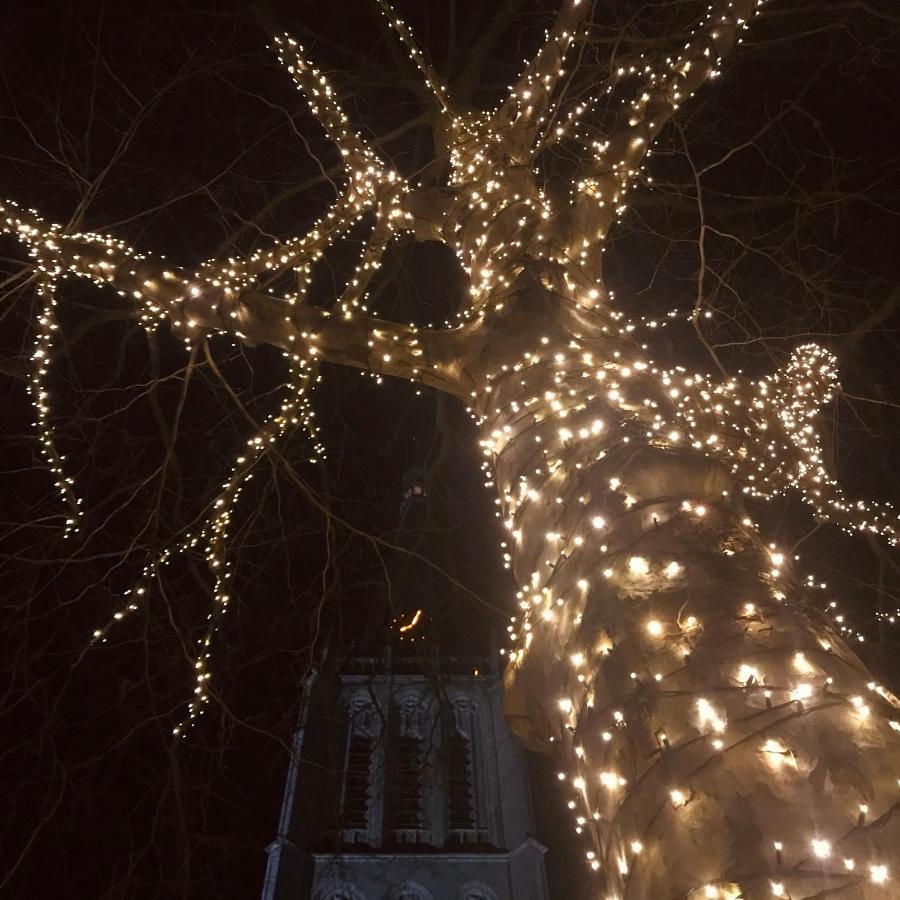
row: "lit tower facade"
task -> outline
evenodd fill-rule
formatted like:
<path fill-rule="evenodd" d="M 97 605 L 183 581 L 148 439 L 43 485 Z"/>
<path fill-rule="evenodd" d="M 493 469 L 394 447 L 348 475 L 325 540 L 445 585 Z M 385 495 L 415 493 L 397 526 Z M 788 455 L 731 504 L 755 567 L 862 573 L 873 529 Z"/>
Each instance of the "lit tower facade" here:
<path fill-rule="evenodd" d="M 270 848 L 262 900 L 547 900 L 543 847 L 533 836 L 534 824 L 524 752 L 507 729 L 501 707 L 501 679 L 495 650 L 465 655 L 440 650 L 422 639 L 423 624 L 440 599 L 428 596 L 427 579 L 416 579 L 415 565 L 396 581 L 405 595 L 378 651 L 326 659 L 306 679 L 277 835 Z M 426 506 L 424 480 L 415 471 L 405 478 L 401 522 L 407 530 Z"/>

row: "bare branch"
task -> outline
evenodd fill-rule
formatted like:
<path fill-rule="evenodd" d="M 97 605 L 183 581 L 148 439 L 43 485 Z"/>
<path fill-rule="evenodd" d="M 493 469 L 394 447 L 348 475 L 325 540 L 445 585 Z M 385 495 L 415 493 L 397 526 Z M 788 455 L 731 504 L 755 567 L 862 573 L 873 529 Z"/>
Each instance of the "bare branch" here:
<path fill-rule="evenodd" d="M 249 235 L 261 232 L 262 226 L 280 205 L 302 193 L 321 184 L 326 181 L 331 182 L 332 176 L 339 175 L 342 167 L 338 164 L 329 168 L 323 173 L 301 182 L 291 184 L 269 201 L 220 246 L 220 256 L 228 246 L 239 246 L 240 242 Z M 394 140 L 421 125 L 426 124 L 429 120 L 425 113 L 408 120 L 395 128 L 385 132 L 373 141 L 374 146 L 382 145 Z"/>
<path fill-rule="evenodd" d="M 496 47 L 504 31 L 511 23 L 513 18 L 523 4 L 524 0 L 504 0 L 498 7 L 486 27 L 482 28 L 474 39 L 467 53 L 463 70 L 452 82 L 455 95 L 463 99 L 469 99 L 481 75 L 487 58 Z"/>

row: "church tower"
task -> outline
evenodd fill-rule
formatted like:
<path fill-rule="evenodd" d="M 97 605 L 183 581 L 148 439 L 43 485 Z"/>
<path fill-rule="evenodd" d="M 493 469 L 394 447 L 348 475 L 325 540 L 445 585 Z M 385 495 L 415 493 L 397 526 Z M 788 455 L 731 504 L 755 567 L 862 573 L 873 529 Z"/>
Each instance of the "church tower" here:
<path fill-rule="evenodd" d="M 437 648 L 421 638 L 423 623 L 440 598 L 428 597 L 422 581 L 407 577 L 396 582 L 411 595 L 397 604 L 398 613 L 375 651 L 325 658 L 306 679 L 277 835 L 271 843 L 262 900 L 547 900 L 543 855 L 546 849 L 533 838 L 534 823 L 524 753 L 506 727 L 500 701 L 501 681 L 496 650 L 465 655 Z M 427 501 L 420 471 L 404 478 L 401 520 L 415 518 Z"/>

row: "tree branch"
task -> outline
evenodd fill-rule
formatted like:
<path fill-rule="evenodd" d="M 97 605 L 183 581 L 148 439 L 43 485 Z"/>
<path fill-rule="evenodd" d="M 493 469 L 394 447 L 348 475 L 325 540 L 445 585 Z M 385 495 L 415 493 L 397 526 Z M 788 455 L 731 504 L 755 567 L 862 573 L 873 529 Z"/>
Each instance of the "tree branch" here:
<path fill-rule="evenodd" d="M 375 0 L 389 25 L 396 33 L 401 43 L 408 51 L 411 58 L 421 72 L 428 91 L 443 112 L 448 112 L 451 108 L 451 102 L 445 86 L 422 51 L 418 46 L 409 27 L 402 19 L 397 16 L 388 0 Z"/>
<path fill-rule="evenodd" d="M 14 235 L 28 246 L 42 276 L 52 279 L 71 276 L 89 279 L 98 285 L 110 285 L 133 304 L 136 317 L 148 328 L 168 319 L 174 331 L 191 343 L 207 333 L 232 335 L 248 345 L 268 344 L 282 348 L 294 357 L 346 365 L 376 374 L 407 378 L 462 398 L 470 388 L 460 363 L 461 330 L 428 330 L 362 315 L 346 304 L 338 314 L 259 291 L 231 289 L 165 264 L 165 260 L 139 253 L 112 237 L 95 234 L 61 235 L 55 226 L 46 227 L 34 212 L 23 212 L 10 202 L 0 202 L 0 230 Z"/>
<path fill-rule="evenodd" d="M 468 47 L 462 72 L 452 82 L 454 94 L 458 99 L 469 100 L 477 85 L 488 57 L 497 45 L 504 31 L 511 23 L 515 15 L 523 5 L 524 0 L 503 0 L 486 26 L 481 29 Z"/>
<path fill-rule="evenodd" d="M 298 42 L 287 34 L 273 37 L 279 62 L 290 72 L 297 86 L 306 98 L 312 113 L 322 126 L 330 140 L 337 146 L 346 165 L 351 169 L 376 164 L 381 168 L 381 162 L 377 155 L 353 129 L 340 104 L 335 97 L 333 89 L 325 76 L 302 56 L 303 48 Z"/>
<path fill-rule="evenodd" d="M 514 158 L 526 155 L 529 159 L 534 148 L 535 137 L 550 112 L 556 87 L 564 72 L 562 65 L 592 5 L 591 0 L 562 0 L 562 4 L 553 25 L 547 33 L 546 40 L 524 70 L 506 99 L 492 116 L 492 127 L 507 138 L 510 154 Z"/>
<path fill-rule="evenodd" d="M 582 179 L 577 184 L 573 231 L 586 237 L 594 247 L 603 241 L 616 218 L 624 209 L 624 196 L 633 182 L 647 154 L 652 141 L 682 103 L 710 78 L 716 76 L 722 59 L 738 41 L 740 32 L 758 12 L 765 0 L 718 0 L 699 24 L 679 56 L 667 62 L 663 71 L 653 73 L 643 80 L 630 99 L 624 102 L 606 141 L 594 145 L 596 153 L 588 163 Z"/>
<path fill-rule="evenodd" d="M 332 177 L 340 174 L 342 167 L 339 163 L 328 168 L 325 172 L 310 178 L 305 181 L 291 184 L 261 207 L 250 219 L 246 221 L 225 241 L 220 245 L 218 255 L 224 254 L 228 245 L 238 247 L 244 239 L 251 235 L 255 236 L 262 231 L 262 226 L 280 206 L 303 192 L 316 187 L 326 181 L 330 182 Z M 417 127 L 428 124 L 429 116 L 424 113 L 412 118 L 392 129 L 379 135 L 372 143 L 376 146 L 385 144 L 398 138 Z"/>

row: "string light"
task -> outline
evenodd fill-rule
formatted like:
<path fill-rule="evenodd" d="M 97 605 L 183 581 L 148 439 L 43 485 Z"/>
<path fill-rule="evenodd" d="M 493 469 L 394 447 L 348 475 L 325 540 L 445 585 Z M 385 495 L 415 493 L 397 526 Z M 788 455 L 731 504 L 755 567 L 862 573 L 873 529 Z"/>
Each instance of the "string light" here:
<path fill-rule="evenodd" d="M 642 57 L 621 67 L 598 93 L 622 95 L 621 113 L 603 140 L 583 140 L 589 151 L 568 205 L 548 196 L 535 176 L 535 155 L 547 142 L 587 138 L 592 100 L 564 109 L 565 60 L 584 32 L 589 2 L 565 0 L 544 41 L 496 109 L 482 112 L 459 107 L 386 0 L 380 8 L 424 76 L 438 108 L 436 132 L 450 171 L 441 194 L 402 178 L 352 127 L 330 84 L 289 35 L 277 36 L 274 49 L 342 158 L 346 180 L 335 202 L 304 236 L 275 242 L 240 259 L 210 260 L 190 274 L 105 235 L 66 232 L 9 202 L 0 205 L 0 228 L 22 240 L 34 259 L 44 303 L 38 322 L 31 387 L 43 450 L 76 527 L 83 513 L 54 444 L 46 379 L 55 335 L 55 283 L 78 276 L 119 290 L 147 329 L 168 321 L 189 346 L 213 334 L 281 347 L 289 365 L 287 400 L 249 440 L 198 529 L 154 557 L 112 618 L 115 623 L 135 611 L 161 569 L 179 553 L 199 549 L 213 574 L 213 610 L 194 658 L 194 697 L 177 734 L 201 715 L 210 697 L 212 639 L 231 601 L 227 540 L 237 500 L 257 461 L 295 426 L 314 428 L 307 395 L 320 359 L 432 386 L 464 401 L 479 430 L 486 487 L 497 494 L 497 513 L 510 535 L 501 550 L 520 587 L 517 613 L 510 618 L 507 685 L 510 721 L 523 738 L 564 760 L 559 776 L 589 868 L 606 896 L 653 895 L 640 853 L 658 855 L 668 828 L 690 836 L 696 857 L 666 860 L 668 893 L 733 900 L 754 889 L 725 879 L 741 840 L 725 849 L 699 836 L 748 821 L 748 884 L 790 898 L 797 870 L 813 855 L 817 869 L 801 873 L 804 897 L 831 883 L 826 861 L 835 853 L 850 863 L 839 876 L 885 885 L 897 844 L 870 827 L 896 805 L 900 767 L 900 703 L 865 672 L 846 640 L 863 640 L 835 606 L 815 613 L 786 553 L 766 545 L 739 505 L 741 496 L 769 498 L 792 488 L 823 518 L 851 531 L 898 540 L 898 517 L 888 506 L 848 501 L 827 471 L 814 419 L 838 388 L 836 360 L 815 344 L 797 348 L 783 369 L 756 382 L 740 375 L 722 380 L 656 364 L 634 334 L 691 318 L 678 313 L 633 322 L 616 309 L 602 274 L 603 245 L 635 185 L 657 134 L 681 103 L 719 71 L 720 61 L 762 6 L 762 0 L 714 1 L 679 53 L 656 66 Z M 468 306 L 455 318 L 431 329 L 378 320 L 366 309 L 366 293 L 389 243 L 406 232 L 451 246 L 468 278 Z M 368 214 L 375 224 L 355 270 L 332 309 L 313 307 L 305 301 L 313 268 L 326 249 Z M 280 297 L 257 285 L 287 271 L 297 276 L 298 291 Z M 812 791 L 821 764 L 831 773 L 853 768 L 831 791 Z M 840 753 L 863 732 L 868 750 L 850 765 Z M 400 631 L 419 626 L 419 612 Z M 105 641 L 109 624 L 93 636 Z"/>

